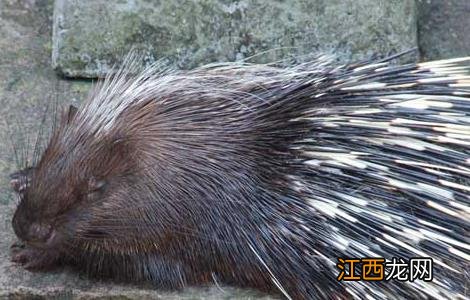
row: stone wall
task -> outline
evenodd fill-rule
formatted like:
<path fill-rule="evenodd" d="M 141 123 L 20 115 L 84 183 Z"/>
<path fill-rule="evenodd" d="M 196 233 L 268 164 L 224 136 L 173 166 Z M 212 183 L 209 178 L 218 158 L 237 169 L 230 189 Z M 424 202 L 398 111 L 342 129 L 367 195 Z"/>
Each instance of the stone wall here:
<path fill-rule="evenodd" d="M 111 0 L 82 1 L 78 0 L 56 0 L 54 15 L 53 65 L 58 72 L 68 77 L 84 77 L 91 78 L 103 76 L 113 64 L 120 62 L 131 49 L 137 49 L 146 54 L 144 63 L 149 63 L 161 58 L 177 68 L 187 69 L 206 63 L 217 61 L 231 61 L 249 58 L 251 62 L 266 62 L 284 58 L 307 59 L 315 53 L 332 53 L 341 61 L 369 58 L 373 55 L 383 56 L 418 47 L 423 59 L 435 59 L 469 54 L 470 48 L 470 2 L 465 0 L 393 0 L 241 0 L 237 1 L 223 0 L 212 0 L 196 1 L 192 0 L 160 1 L 136 0 L 131 1 Z M 408 55 L 405 60 L 418 60 L 418 55 Z"/>
<path fill-rule="evenodd" d="M 179 68 L 191 68 L 209 62 L 238 60 L 253 56 L 252 62 L 265 62 L 293 56 L 297 57 L 319 52 L 333 53 L 342 61 L 367 57 L 373 54 L 385 55 L 417 47 L 416 6 L 414 0 L 391 1 L 387 0 L 244 0 L 237 1 L 219 0 L 196 1 L 192 0 L 160 1 L 135 0 L 131 1 L 111 0 L 84 1 L 78 0 L 57 0 L 54 13 L 53 63 L 56 70 L 66 76 L 75 77 L 94 77 L 103 75 L 113 64 L 120 61 L 131 48 L 136 48 L 145 53 L 148 63 L 162 58 Z"/>

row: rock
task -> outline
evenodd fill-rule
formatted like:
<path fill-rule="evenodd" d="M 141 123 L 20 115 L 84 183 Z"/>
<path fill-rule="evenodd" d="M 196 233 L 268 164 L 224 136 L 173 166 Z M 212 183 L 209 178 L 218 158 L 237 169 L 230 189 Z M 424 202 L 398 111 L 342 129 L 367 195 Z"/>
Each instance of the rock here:
<path fill-rule="evenodd" d="M 438 0 L 422 0 L 418 2 L 419 20 L 419 44 L 423 60 L 428 60 L 448 58 L 470 55 L 470 1 L 466 0 L 448 0 L 444 1 Z"/>
<path fill-rule="evenodd" d="M 143 64 L 163 59 L 173 67 L 188 69 L 203 64 L 216 61 L 231 61 L 243 59 L 256 55 L 251 62 L 266 62 L 293 56 L 310 55 L 319 51 L 334 54 L 342 61 L 367 57 L 376 54 L 384 55 L 412 48 L 417 46 L 415 2 L 411 0 L 398 1 L 378 0 L 350 0 L 346 1 L 304 0 L 277 1 L 265 0 L 245 0 L 235 1 L 217 0 L 195 1 L 188 0 L 168 1 L 135 0 L 131 1 L 113 0 L 84 1 L 76 0 L 56 0 L 54 13 L 53 66 L 60 73 L 68 77 L 102 77 L 114 63 L 119 63 L 129 50 L 138 49 L 145 55 Z"/>

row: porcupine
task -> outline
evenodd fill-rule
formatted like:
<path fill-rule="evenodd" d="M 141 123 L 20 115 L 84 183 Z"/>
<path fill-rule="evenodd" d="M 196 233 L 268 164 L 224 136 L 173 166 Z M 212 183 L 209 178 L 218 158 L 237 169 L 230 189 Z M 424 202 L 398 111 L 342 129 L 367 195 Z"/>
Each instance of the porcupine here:
<path fill-rule="evenodd" d="M 21 197 L 12 222 L 15 233 L 24 244 L 14 244 L 12 260 L 31 270 L 43 270 L 59 264 L 73 265 L 90 275 L 137 281 L 152 281 L 157 287 L 174 289 L 216 281 L 280 294 L 289 299 L 368 298 L 465 298 L 468 294 L 470 141 L 470 80 L 466 58 L 396 65 L 391 63 L 396 56 L 385 59 L 340 65 L 326 56 L 287 67 L 274 64 L 223 63 L 209 65 L 188 71 L 161 70 L 156 64 L 136 74 L 136 57 L 130 56 L 122 68 L 99 84 L 80 108 L 71 108 L 62 118 L 38 162 L 12 177 L 12 184 Z M 407 257 L 432 257 L 434 264 L 434 281 L 338 282 L 338 257 Z"/>

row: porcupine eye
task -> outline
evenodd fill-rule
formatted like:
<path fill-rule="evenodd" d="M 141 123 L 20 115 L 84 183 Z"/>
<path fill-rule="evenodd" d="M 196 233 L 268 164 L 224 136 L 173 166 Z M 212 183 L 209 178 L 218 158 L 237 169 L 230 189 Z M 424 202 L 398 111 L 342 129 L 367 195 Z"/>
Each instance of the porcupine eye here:
<path fill-rule="evenodd" d="M 98 191 L 102 191 L 104 188 L 106 184 L 105 180 L 100 180 L 94 177 L 91 177 L 88 182 L 88 191 L 89 193 L 93 193 Z"/>
<path fill-rule="evenodd" d="M 105 192 L 106 185 L 106 181 L 104 180 L 97 179 L 96 177 L 92 177 L 88 179 L 86 190 L 86 193 L 81 195 L 85 198 L 81 200 L 84 201 L 93 202 L 98 200 L 103 197 L 103 193 Z"/>

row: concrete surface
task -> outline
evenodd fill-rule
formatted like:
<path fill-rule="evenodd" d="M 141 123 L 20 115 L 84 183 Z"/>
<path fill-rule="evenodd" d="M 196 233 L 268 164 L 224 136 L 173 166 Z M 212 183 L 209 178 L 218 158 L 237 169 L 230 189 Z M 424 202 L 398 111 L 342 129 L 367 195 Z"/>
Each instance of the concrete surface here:
<path fill-rule="evenodd" d="M 196 1 L 190 0 L 162 1 L 134 0 L 130 1 L 116 0 L 83 1 L 79 0 L 57 0 L 54 11 L 53 63 L 58 72 L 69 77 L 92 77 L 102 76 L 132 48 L 139 49 L 147 54 L 147 62 L 165 58 L 170 64 L 183 69 L 215 61 L 233 61 L 256 55 L 252 62 L 265 62 L 297 55 L 305 55 L 320 51 L 334 54 L 342 61 L 367 57 L 376 54 L 384 55 L 417 47 L 416 9 L 414 0 L 391 1 L 387 0 L 274 0 L 243 0 L 239 1 L 213 0 Z"/>

